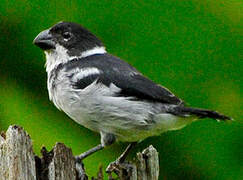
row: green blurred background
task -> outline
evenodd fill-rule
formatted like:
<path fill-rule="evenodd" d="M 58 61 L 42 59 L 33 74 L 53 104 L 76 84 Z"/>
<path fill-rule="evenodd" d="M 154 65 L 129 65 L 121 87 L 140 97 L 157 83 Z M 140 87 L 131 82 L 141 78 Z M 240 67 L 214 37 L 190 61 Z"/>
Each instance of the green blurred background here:
<path fill-rule="evenodd" d="M 16 124 L 23 126 L 33 139 L 34 149 L 37 154 L 43 144 L 50 150 L 56 142 L 62 142 L 73 149 L 73 154 L 78 154 L 90 148 L 99 143 L 100 139 L 98 135 L 73 122 L 62 112 L 58 111 L 48 99 L 46 84 L 46 73 L 44 67 L 44 53 L 32 44 L 34 37 L 41 31 L 62 20 L 77 22 L 89 29 L 103 41 L 109 52 L 124 59 L 154 81 L 167 87 L 192 106 L 217 110 L 233 117 L 235 121 L 231 123 L 221 123 L 208 119 L 194 123 L 179 131 L 169 132 L 157 137 L 148 138 L 137 146 L 132 155 L 151 144 L 158 148 L 160 159 L 160 179 L 243 179 L 243 151 L 242 90 L 243 86 L 242 39 L 243 32 L 242 16 L 243 0 L 189 0 L 185 1 L 175 0 L 148 1 L 144 0 L 123 1 L 113 0 L 72 1 L 56 0 L 51 1 L 37 0 L 1 0 L 0 11 L 0 104 L 0 130 L 6 130 L 9 125 Z M 116 158 L 127 144 L 118 143 L 86 159 L 85 163 L 88 175 L 95 175 L 100 161 L 105 166 Z"/>

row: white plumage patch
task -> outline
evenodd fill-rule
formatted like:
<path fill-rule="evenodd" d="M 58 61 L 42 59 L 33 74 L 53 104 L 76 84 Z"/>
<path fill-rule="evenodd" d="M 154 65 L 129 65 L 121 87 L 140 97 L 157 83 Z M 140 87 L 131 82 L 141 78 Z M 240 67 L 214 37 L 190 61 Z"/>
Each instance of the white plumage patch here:
<path fill-rule="evenodd" d="M 77 73 L 73 76 L 72 81 L 77 82 L 77 81 L 82 79 L 88 76 L 102 73 L 96 68 L 94 67 L 90 68 L 81 68 L 83 69 L 78 68 L 73 71 L 77 71 Z"/>
<path fill-rule="evenodd" d="M 59 65 L 59 64 L 68 62 L 70 59 L 70 57 L 67 52 L 67 49 L 62 46 L 58 44 L 56 44 L 56 48 L 53 50 L 44 51 L 46 56 L 46 65 L 45 63 L 47 73 L 50 73 L 53 69 Z"/>
<path fill-rule="evenodd" d="M 45 65 L 48 76 L 48 80 L 47 83 L 49 95 L 50 100 L 53 100 L 53 96 L 51 92 L 51 88 L 50 75 L 51 71 L 55 68 L 60 64 L 66 63 L 76 58 L 82 58 L 96 54 L 102 54 L 106 53 L 106 51 L 104 47 L 95 47 L 92 49 L 85 51 L 79 56 L 71 56 L 68 54 L 68 50 L 59 44 L 57 43 L 55 49 L 45 51 L 46 59 L 46 63 Z M 79 78 L 81 79 L 89 75 L 94 74 L 100 73 L 98 69 L 96 68 L 86 68 L 88 69 L 83 69 L 83 71 L 80 71 L 80 69 L 77 69 L 77 72 L 79 72 L 76 77 L 77 79 Z"/>
<path fill-rule="evenodd" d="M 102 54 L 106 53 L 106 51 L 104 47 L 95 47 L 92 49 L 82 52 L 80 56 L 70 56 L 67 52 L 68 50 L 59 44 L 56 44 L 56 48 L 53 50 L 51 50 L 45 51 L 46 57 L 46 69 L 47 73 L 50 73 L 51 71 L 52 70 L 60 64 L 65 63 L 76 58 L 83 58 L 96 54 Z"/>
<path fill-rule="evenodd" d="M 96 54 L 105 54 L 106 52 L 105 48 L 103 47 L 94 47 L 93 49 L 85 51 L 86 52 L 83 52 L 81 56 L 82 58 L 90 56 Z"/>

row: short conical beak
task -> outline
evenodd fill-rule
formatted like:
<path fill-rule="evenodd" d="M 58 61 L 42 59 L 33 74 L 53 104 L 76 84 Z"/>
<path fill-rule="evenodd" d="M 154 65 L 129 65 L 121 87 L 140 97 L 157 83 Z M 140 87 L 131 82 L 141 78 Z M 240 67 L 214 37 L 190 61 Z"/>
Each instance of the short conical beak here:
<path fill-rule="evenodd" d="M 55 41 L 54 43 L 53 38 L 49 31 L 49 29 L 45 30 L 39 33 L 35 39 L 34 38 L 33 44 L 34 44 L 44 50 L 55 49 Z"/>

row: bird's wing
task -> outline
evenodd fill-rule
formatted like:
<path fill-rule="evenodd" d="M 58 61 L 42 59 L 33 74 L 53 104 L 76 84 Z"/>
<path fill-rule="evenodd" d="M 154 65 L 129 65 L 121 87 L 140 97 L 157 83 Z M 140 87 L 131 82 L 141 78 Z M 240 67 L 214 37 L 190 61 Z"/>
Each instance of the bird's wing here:
<path fill-rule="evenodd" d="M 137 98 L 142 99 L 157 101 L 170 104 L 180 104 L 182 101 L 173 94 L 168 90 L 165 88 L 161 86 L 156 84 L 152 81 L 140 74 L 117 74 L 115 71 L 113 75 L 110 79 L 111 84 L 112 83 L 121 89 L 119 93 L 120 96 L 132 96 Z M 107 78 L 108 76 L 109 75 L 105 74 Z M 102 83 L 102 81 L 104 80 L 100 79 Z"/>
<path fill-rule="evenodd" d="M 92 59 L 88 57 L 85 59 L 78 61 L 80 68 L 90 67 L 94 67 L 98 69 L 101 73 L 97 74 L 93 74 L 86 77 L 77 81 L 76 86 L 78 88 L 84 88 L 96 80 L 98 83 L 102 83 L 108 87 L 113 84 L 122 90 L 116 95 L 121 96 L 126 96 L 130 97 L 131 96 L 140 99 L 156 101 L 170 104 L 174 104 L 178 105 L 183 103 L 183 101 L 177 97 L 167 89 L 164 87 L 155 83 L 144 76 L 140 73 L 134 68 L 125 62 L 114 56 L 108 54 L 106 55 L 97 55 L 97 57 Z"/>

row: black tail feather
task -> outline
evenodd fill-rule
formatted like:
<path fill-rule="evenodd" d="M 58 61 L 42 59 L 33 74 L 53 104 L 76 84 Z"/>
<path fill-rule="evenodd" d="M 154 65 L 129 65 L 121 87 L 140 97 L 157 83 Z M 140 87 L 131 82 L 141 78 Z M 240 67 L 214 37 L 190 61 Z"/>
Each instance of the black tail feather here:
<path fill-rule="evenodd" d="M 186 114 L 195 115 L 199 117 L 200 118 L 211 118 L 219 120 L 231 120 L 233 119 L 229 117 L 219 113 L 215 111 L 203 109 L 196 108 L 186 107 L 180 107 L 180 112 Z"/>

